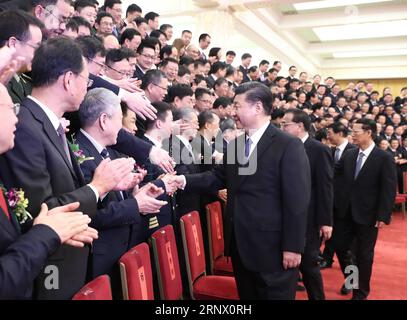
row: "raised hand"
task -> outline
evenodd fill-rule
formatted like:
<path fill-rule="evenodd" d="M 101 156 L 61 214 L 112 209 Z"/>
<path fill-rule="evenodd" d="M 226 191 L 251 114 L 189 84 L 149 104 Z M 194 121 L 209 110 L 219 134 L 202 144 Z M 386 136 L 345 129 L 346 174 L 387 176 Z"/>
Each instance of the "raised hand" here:
<path fill-rule="evenodd" d="M 95 187 L 98 191 L 100 196 L 102 196 L 114 189 L 119 185 L 121 181 L 131 178 L 131 173 L 134 167 L 135 161 L 131 158 L 121 158 L 113 160 L 104 159 L 99 165 L 96 169 L 94 175 L 91 185 Z"/>
<path fill-rule="evenodd" d="M 139 212 L 144 215 L 151 213 L 158 213 L 161 207 L 168 203 L 165 201 L 161 201 L 156 199 L 159 195 L 163 194 L 164 190 L 158 187 L 151 183 L 149 183 L 139 189 L 135 190 L 135 194 L 133 194 L 137 202 L 139 208 Z"/>
<path fill-rule="evenodd" d="M 122 99 L 132 111 L 136 113 L 141 119 L 146 120 L 146 118 L 148 118 L 154 121 L 157 117 L 156 115 L 157 111 L 151 104 L 145 96 L 144 93 L 140 93 L 136 92 L 133 93 L 129 92 L 125 92 Z"/>
<path fill-rule="evenodd" d="M 164 150 L 157 147 L 153 146 L 150 152 L 149 156 L 150 162 L 159 166 L 167 173 L 174 173 L 174 171 L 175 161 L 169 156 L 168 152 Z"/>

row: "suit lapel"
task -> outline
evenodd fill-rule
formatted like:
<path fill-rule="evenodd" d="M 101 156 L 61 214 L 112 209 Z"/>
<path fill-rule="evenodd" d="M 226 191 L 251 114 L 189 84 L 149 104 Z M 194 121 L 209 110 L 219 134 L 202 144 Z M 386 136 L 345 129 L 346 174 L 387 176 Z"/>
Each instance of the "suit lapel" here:
<path fill-rule="evenodd" d="M 376 147 L 374 147 L 369 156 L 368 156 L 355 181 L 357 181 L 359 180 L 361 176 L 365 175 L 365 172 L 368 172 L 374 161 L 374 159 L 376 155 Z M 356 159 L 355 162 L 355 168 L 356 166 Z"/>
<path fill-rule="evenodd" d="M 57 133 L 51 122 L 43 111 L 35 102 L 30 99 L 26 99 L 24 102 L 24 106 L 31 112 L 35 119 L 42 123 L 44 131 L 47 135 L 49 139 L 60 154 L 70 171 L 74 178 L 78 178 L 75 172 L 73 167 L 69 161 L 57 134 Z M 72 157 L 71 150 L 69 150 L 71 155 L 71 159 Z M 73 163 L 77 160 L 73 160 L 72 164 Z"/>
<path fill-rule="evenodd" d="M 271 123 L 269 125 L 249 157 L 249 167 L 252 162 L 257 160 L 257 165 L 258 167 L 259 161 L 264 153 L 273 143 L 272 137 L 274 136 L 277 129 Z M 249 175 L 243 175 L 239 174 L 239 170 L 238 169 L 237 189 L 244 182 Z M 244 150 L 245 143 L 244 142 L 245 138 L 243 134 L 240 138 L 243 139 L 243 142 L 239 140 L 238 147 L 243 145 L 243 148 L 238 148 L 237 152 L 241 154 Z M 249 176 L 253 176 L 257 171 L 251 175 Z M 242 158 L 237 158 L 240 159 Z"/>

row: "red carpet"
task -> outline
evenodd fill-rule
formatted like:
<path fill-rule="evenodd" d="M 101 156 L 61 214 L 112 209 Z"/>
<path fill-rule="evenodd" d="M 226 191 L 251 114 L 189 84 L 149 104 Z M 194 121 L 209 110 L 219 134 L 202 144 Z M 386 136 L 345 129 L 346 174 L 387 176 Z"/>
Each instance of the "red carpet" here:
<path fill-rule="evenodd" d="M 371 284 L 371 292 L 369 296 L 369 300 L 407 300 L 407 218 L 403 219 L 402 213 L 394 213 L 392 223 L 379 231 L 379 236 L 375 250 L 375 254 Z M 343 283 L 343 277 L 338 264 L 336 257 L 332 268 L 323 270 L 322 271 L 326 296 L 327 300 L 339 300 L 350 299 L 352 295 L 342 296 L 339 291 Z M 307 292 L 297 292 L 297 299 L 302 300 L 307 299 Z"/>

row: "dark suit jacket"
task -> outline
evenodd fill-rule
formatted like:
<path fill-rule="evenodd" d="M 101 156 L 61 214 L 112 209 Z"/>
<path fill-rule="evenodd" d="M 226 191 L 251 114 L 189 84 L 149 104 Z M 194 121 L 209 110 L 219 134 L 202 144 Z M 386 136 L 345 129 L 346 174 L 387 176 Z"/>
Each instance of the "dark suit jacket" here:
<path fill-rule="evenodd" d="M 307 228 L 308 232 L 315 232 L 322 226 L 333 226 L 333 167 L 332 163 L 333 161 L 329 147 L 312 138 L 308 138 L 305 142 L 304 145 L 309 161 L 311 172 L 311 198 L 308 213 L 308 221 Z"/>
<path fill-rule="evenodd" d="M 119 192 L 112 191 L 108 193 L 104 199 L 99 202 L 97 213 L 90 225 L 99 231 L 99 238 L 93 243 L 92 258 L 93 262 L 92 267 L 92 278 L 106 273 L 117 277 L 116 281 L 119 281 L 117 266 L 117 262 L 121 256 L 137 243 L 131 243 L 132 232 L 138 232 L 140 227 L 140 215 L 137 201 L 132 197 L 127 195 L 127 192 L 123 192 L 124 200 Z M 82 171 L 87 182 L 91 181 L 97 167 L 103 159 L 94 146 L 82 132 L 78 132 L 76 136 L 76 140 L 86 157 L 92 157 L 95 159 L 86 161 L 81 164 Z M 112 160 L 121 156 L 112 149 L 107 148 Z"/>
<path fill-rule="evenodd" d="M 95 215 L 97 206 L 96 197 L 91 188 L 87 186 L 75 158 L 71 151 L 71 166 L 61 144 L 58 136 L 52 124 L 44 112 L 35 102 L 28 98 L 23 101 L 19 115 L 14 148 L 3 155 L 7 161 L 13 181 L 13 186 L 20 187 L 24 190 L 29 201 L 28 210 L 34 217 L 39 213 L 41 203 L 45 202 L 50 209 L 76 201 L 80 202 L 79 210 L 87 214 L 91 217 Z M 63 245 L 49 260 L 46 264 L 57 266 L 59 271 L 59 289 L 51 290 L 46 289 L 44 285 L 45 278 L 49 275 L 42 272 L 37 280 L 37 297 L 43 299 L 70 299 L 86 282 L 87 263 L 89 251 L 89 247 L 77 248 Z"/>
<path fill-rule="evenodd" d="M 169 139 L 163 143 L 163 148 L 170 151 L 170 153 L 174 159 L 177 164 L 175 170 L 178 174 L 199 173 L 200 171 L 199 164 L 195 163 L 193 157 L 184 144 L 177 136 L 174 135 Z M 200 195 L 197 193 L 179 190 L 176 194 L 176 207 L 177 215 L 181 217 L 183 215 L 192 211 L 200 209 Z M 197 156 L 199 155 L 195 155 L 195 161 Z"/>
<path fill-rule="evenodd" d="M 236 159 L 233 155 L 239 154 L 239 159 L 243 159 L 245 140 L 244 134 L 228 144 L 228 154 L 224 158 L 224 164 L 217 167 L 211 171 L 195 175 L 186 175 L 186 191 L 200 192 L 228 188 L 228 197 L 224 227 L 225 231 L 225 253 L 229 255 L 232 236 L 233 232 L 236 241 L 236 245 L 243 263 L 246 268 L 254 272 L 279 272 L 283 270 L 282 261 L 282 252 L 286 251 L 302 253 L 304 249 L 306 229 L 307 214 L 310 198 L 310 169 L 308 160 L 303 144 L 299 139 L 290 136 L 270 124 L 254 150 L 249 160 L 249 167 L 254 169 L 250 175 L 244 175 L 236 161 L 230 161 Z"/>
<path fill-rule="evenodd" d="M 216 80 L 214 79 L 212 75 L 209 75 L 206 80 L 209 88 L 213 88 Z"/>
<path fill-rule="evenodd" d="M 31 82 L 29 77 L 23 74 L 20 77 L 20 82 L 18 82 L 13 76 L 12 78 L 7 85 L 7 89 L 9 94 L 12 99 L 13 103 L 20 103 L 20 105 L 25 98 L 25 97 L 31 94 L 32 89 Z"/>
<path fill-rule="evenodd" d="M 120 89 L 121 88 L 116 85 L 104 79 L 99 76 L 93 75 L 94 74 L 89 74 L 89 78 L 94 81 L 93 82 L 92 86 L 87 90 L 90 90 L 94 88 L 104 88 L 108 89 L 113 92 L 117 95 L 119 94 Z"/>
<path fill-rule="evenodd" d="M 358 147 L 347 151 L 335 167 L 335 198 L 335 218 L 344 218 L 351 215 L 353 221 L 359 224 L 369 226 L 374 226 L 377 220 L 389 223 L 396 192 L 397 180 L 394 160 L 390 154 L 375 147 L 365 162 L 356 180 L 354 180 L 355 168 L 359 151 Z"/>
<path fill-rule="evenodd" d="M 246 69 L 241 65 L 240 64 L 239 69 L 243 74 L 243 78 L 242 83 L 248 82 L 252 81 L 251 80 L 248 75 L 248 71 L 249 73 L 248 69 Z"/>
<path fill-rule="evenodd" d="M 27 234 L 21 235 L 21 231 L 15 216 L 10 210 L 11 222 L 0 207 L 0 299 L 32 299 L 32 293 L 34 280 L 40 272 L 49 256 L 53 254 L 60 245 L 60 240 L 58 235 L 50 228 L 44 225 L 34 225 Z"/>
<path fill-rule="evenodd" d="M 138 65 L 137 67 L 136 65 L 136 68 L 134 72 L 133 78 L 137 78 L 138 80 L 142 80 L 145 74 Z"/>
<path fill-rule="evenodd" d="M 169 203 L 161 208 L 160 212 L 156 215 L 159 223 L 159 228 L 163 227 L 166 225 L 170 224 L 174 225 L 179 223 L 179 218 L 176 217 L 173 206 L 175 205 L 175 199 L 174 199 L 166 194 L 164 194 L 157 198 L 159 200 L 166 201 Z M 149 159 L 145 159 L 141 164 L 147 172 L 147 176 L 144 178 L 143 183 L 153 182 L 157 185 L 159 181 L 162 185 L 163 189 L 165 190 L 164 185 L 161 180 L 157 180 L 159 176 L 166 173 L 157 165 L 153 164 Z M 148 137 L 143 136 L 143 140 L 152 145 L 154 145 L 152 141 L 147 138 Z M 150 229 L 149 236 L 156 230 L 154 229 Z"/>

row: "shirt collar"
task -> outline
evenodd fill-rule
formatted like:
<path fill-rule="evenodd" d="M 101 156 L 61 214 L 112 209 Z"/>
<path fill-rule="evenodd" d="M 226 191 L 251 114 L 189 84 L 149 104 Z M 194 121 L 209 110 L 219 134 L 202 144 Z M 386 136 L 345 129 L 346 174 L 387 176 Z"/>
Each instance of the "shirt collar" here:
<path fill-rule="evenodd" d="M 337 145 L 337 149 L 340 149 L 341 153 L 344 151 L 348 143 L 349 143 L 347 139 L 345 139 L 343 143 L 338 146 Z"/>
<path fill-rule="evenodd" d="M 302 143 L 305 143 L 308 138 L 309 138 L 309 134 L 307 132 L 306 135 L 302 138 L 301 139 Z"/>
<path fill-rule="evenodd" d="M 249 135 L 250 138 L 252 142 L 252 146 L 257 145 L 257 144 L 266 130 L 270 124 L 270 123 L 268 120 L 266 123 L 261 126 L 258 130 L 251 135 Z"/>
<path fill-rule="evenodd" d="M 80 128 L 81 133 L 89 140 L 96 149 L 97 150 L 100 155 L 101 153 L 105 148 L 101 145 L 88 133 L 85 130 L 81 129 Z"/>
<path fill-rule="evenodd" d="M 151 136 L 146 133 L 143 135 L 152 142 L 156 147 L 161 148 L 162 148 L 162 143 L 158 141 L 158 140 Z"/>
<path fill-rule="evenodd" d="M 30 99 L 38 105 L 44 112 L 50 121 L 55 130 L 57 131 L 57 130 L 61 123 L 60 124 L 60 120 L 55 113 L 40 101 L 30 95 L 27 97 Z"/>
<path fill-rule="evenodd" d="M 181 135 L 177 135 L 177 136 L 184 144 L 185 145 L 188 147 L 186 148 L 190 148 L 191 147 L 190 143 L 186 138 Z"/>
<path fill-rule="evenodd" d="M 371 142 L 371 145 L 366 149 L 364 151 L 359 148 L 359 155 L 361 151 L 362 152 L 363 152 L 366 158 L 367 159 L 370 154 L 373 150 L 375 146 L 374 142 Z"/>

